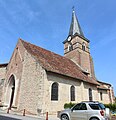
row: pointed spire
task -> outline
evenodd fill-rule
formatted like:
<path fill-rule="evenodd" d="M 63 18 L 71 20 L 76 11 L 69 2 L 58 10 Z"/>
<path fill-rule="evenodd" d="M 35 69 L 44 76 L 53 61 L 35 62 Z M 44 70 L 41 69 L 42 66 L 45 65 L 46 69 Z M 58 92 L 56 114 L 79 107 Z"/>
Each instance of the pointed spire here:
<path fill-rule="evenodd" d="M 69 32 L 69 36 L 75 35 L 75 33 L 77 33 L 81 36 L 84 37 L 84 35 L 81 28 L 78 20 L 75 13 L 74 7 L 73 5 L 72 12 L 72 19 Z"/>

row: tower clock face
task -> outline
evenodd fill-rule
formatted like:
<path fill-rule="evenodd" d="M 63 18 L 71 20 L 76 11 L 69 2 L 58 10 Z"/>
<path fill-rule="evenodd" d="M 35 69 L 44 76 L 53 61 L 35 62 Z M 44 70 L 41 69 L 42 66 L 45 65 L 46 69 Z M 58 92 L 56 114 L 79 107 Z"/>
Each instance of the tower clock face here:
<path fill-rule="evenodd" d="M 69 42 L 71 40 L 71 36 L 69 36 L 68 39 Z"/>

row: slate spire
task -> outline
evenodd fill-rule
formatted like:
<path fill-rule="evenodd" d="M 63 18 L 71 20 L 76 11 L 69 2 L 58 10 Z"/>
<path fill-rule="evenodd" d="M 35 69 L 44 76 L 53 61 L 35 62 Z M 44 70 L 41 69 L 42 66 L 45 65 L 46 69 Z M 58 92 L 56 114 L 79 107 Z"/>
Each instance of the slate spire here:
<path fill-rule="evenodd" d="M 73 6 L 72 15 L 72 19 L 69 32 L 69 36 L 71 36 L 75 35 L 75 33 L 79 34 L 80 36 L 84 37 L 84 35 L 80 26 L 79 22 L 75 13 L 74 7 Z"/>

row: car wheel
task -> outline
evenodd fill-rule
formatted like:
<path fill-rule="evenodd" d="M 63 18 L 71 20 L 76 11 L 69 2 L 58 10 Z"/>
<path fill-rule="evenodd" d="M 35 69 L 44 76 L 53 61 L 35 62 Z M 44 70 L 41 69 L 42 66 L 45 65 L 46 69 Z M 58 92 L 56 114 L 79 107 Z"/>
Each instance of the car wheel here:
<path fill-rule="evenodd" d="M 68 115 L 64 114 L 61 116 L 61 120 L 69 120 L 69 119 Z"/>
<path fill-rule="evenodd" d="M 100 120 L 97 118 L 92 118 L 89 120 Z"/>

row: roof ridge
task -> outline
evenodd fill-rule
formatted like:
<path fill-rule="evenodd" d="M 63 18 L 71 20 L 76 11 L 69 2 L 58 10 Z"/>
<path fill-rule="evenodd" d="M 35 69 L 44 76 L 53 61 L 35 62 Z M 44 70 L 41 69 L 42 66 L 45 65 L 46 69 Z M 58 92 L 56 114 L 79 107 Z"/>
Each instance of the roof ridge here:
<path fill-rule="evenodd" d="M 49 50 L 44 48 L 31 43 L 24 40 L 20 39 L 23 43 L 26 43 L 34 46 L 42 49 L 52 53 L 58 55 L 62 57 L 65 57 L 63 56 L 58 54 Z"/>

